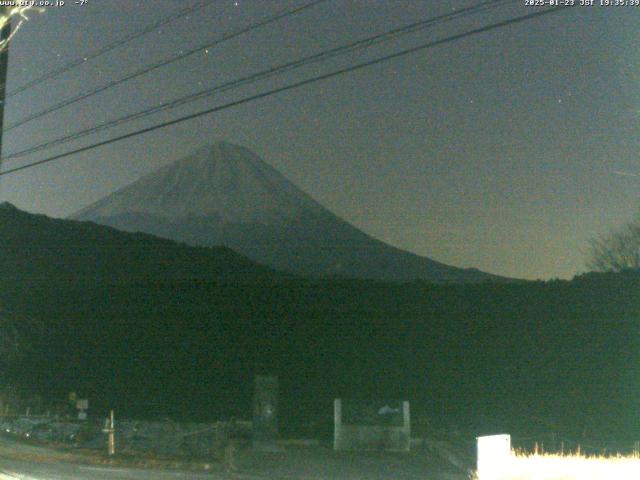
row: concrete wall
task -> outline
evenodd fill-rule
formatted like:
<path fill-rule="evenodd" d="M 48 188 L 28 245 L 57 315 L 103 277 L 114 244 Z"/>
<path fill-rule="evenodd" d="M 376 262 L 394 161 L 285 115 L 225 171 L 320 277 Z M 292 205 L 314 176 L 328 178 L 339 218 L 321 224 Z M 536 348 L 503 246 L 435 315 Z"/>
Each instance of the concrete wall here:
<path fill-rule="evenodd" d="M 334 450 L 338 451 L 351 450 L 374 450 L 397 451 L 409 451 L 411 442 L 410 418 L 409 401 L 402 402 L 403 424 L 399 426 L 389 425 L 356 425 L 344 424 L 342 420 L 342 399 L 334 399 Z"/>

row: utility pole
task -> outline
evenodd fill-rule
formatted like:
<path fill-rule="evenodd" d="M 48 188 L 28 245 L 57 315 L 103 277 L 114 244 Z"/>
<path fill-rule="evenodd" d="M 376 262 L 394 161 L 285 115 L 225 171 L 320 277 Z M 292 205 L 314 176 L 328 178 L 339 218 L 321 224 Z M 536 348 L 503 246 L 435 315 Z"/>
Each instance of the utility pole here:
<path fill-rule="evenodd" d="M 2 6 L 0 9 L 0 17 L 4 17 L 8 19 L 0 32 L 0 41 L 4 41 L 4 47 L 0 52 L 0 171 L 2 171 L 2 145 L 3 127 L 7 74 L 8 66 L 9 44 L 8 40 L 11 33 L 11 20 L 9 16 L 9 6 Z"/>
<path fill-rule="evenodd" d="M 102 431 L 107 434 L 107 443 L 108 455 L 111 456 L 115 455 L 115 427 L 114 410 L 111 410 L 109 418 L 105 420 L 105 425 Z"/>

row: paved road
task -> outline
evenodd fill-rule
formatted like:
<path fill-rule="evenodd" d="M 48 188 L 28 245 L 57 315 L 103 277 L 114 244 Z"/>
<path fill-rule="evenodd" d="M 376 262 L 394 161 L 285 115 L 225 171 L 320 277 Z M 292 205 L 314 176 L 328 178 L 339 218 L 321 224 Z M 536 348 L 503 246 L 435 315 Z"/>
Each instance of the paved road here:
<path fill-rule="evenodd" d="M 127 468 L 98 465 L 90 465 L 80 461 L 74 456 L 48 448 L 29 445 L 0 437 L 0 480 L 119 480 L 123 479 L 140 480 L 176 480 L 187 479 L 225 480 L 235 478 L 223 472 L 190 472 L 136 468 Z"/>
<path fill-rule="evenodd" d="M 374 452 L 355 454 L 335 452 L 327 448 L 291 448 L 280 453 L 255 452 L 250 450 L 238 452 L 236 462 L 240 473 L 229 473 L 216 463 L 209 471 L 178 471 L 88 464 L 87 458 L 48 448 L 24 444 L 0 436 L 0 480 L 188 480 L 360 480 L 364 478 L 371 480 L 446 480 L 463 480 L 469 477 L 458 470 L 452 471 L 425 451 L 418 451 L 409 455 Z"/>
<path fill-rule="evenodd" d="M 214 480 L 225 478 L 215 475 L 192 472 L 166 472 L 155 470 L 120 468 L 59 463 L 43 463 L 31 461 L 0 459 L 0 480 L 106 480 L 125 479 L 138 480 L 201 479 Z"/>

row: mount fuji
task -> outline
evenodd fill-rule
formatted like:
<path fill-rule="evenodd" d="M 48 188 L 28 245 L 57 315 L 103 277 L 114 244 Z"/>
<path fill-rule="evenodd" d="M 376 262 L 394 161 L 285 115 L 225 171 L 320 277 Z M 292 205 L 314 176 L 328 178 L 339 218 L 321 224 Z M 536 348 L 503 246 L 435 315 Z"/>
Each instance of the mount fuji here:
<path fill-rule="evenodd" d="M 368 235 L 326 209 L 247 148 L 220 141 L 162 168 L 107 196 L 71 216 L 75 220 L 91 221 L 126 231 L 147 233 L 197 246 L 226 246 L 256 261 L 278 269 L 299 274 L 350 277 L 398 281 L 422 280 L 439 283 L 472 283 L 507 280 L 478 270 L 453 267 L 391 246 Z"/>

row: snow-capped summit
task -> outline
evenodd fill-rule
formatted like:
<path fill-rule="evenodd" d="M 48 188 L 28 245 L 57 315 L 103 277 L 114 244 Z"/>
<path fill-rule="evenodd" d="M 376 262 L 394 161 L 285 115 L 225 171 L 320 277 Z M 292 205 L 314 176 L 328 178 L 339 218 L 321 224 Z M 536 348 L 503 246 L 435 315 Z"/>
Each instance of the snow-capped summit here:
<path fill-rule="evenodd" d="M 148 175 L 77 213 L 74 218 L 112 217 L 125 214 L 146 214 L 168 221 L 177 221 L 186 217 L 215 216 L 222 222 L 237 223 L 256 223 L 268 225 L 293 219 L 306 210 L 320 211 L 322 207 L 247 148 L 224 142 L 218 142 Z"/>
<path fill-rule="evenodd" d="M 225 245 L 257 261 L 275 268 L 296 273 L 320 275 L 337 275 L 402 281 L 420 279 L 436 282 L 481 282 L 500 278 L 472 269 L 462 269 L 446 265 L 393 247 L 369 236 L 327 210 L 248 149 L 220 141 L 162 168 L 109 195 L 72 216 L 75 220 L 89 220 L 127 231 L 140 231 L 198 246 Z"/>

